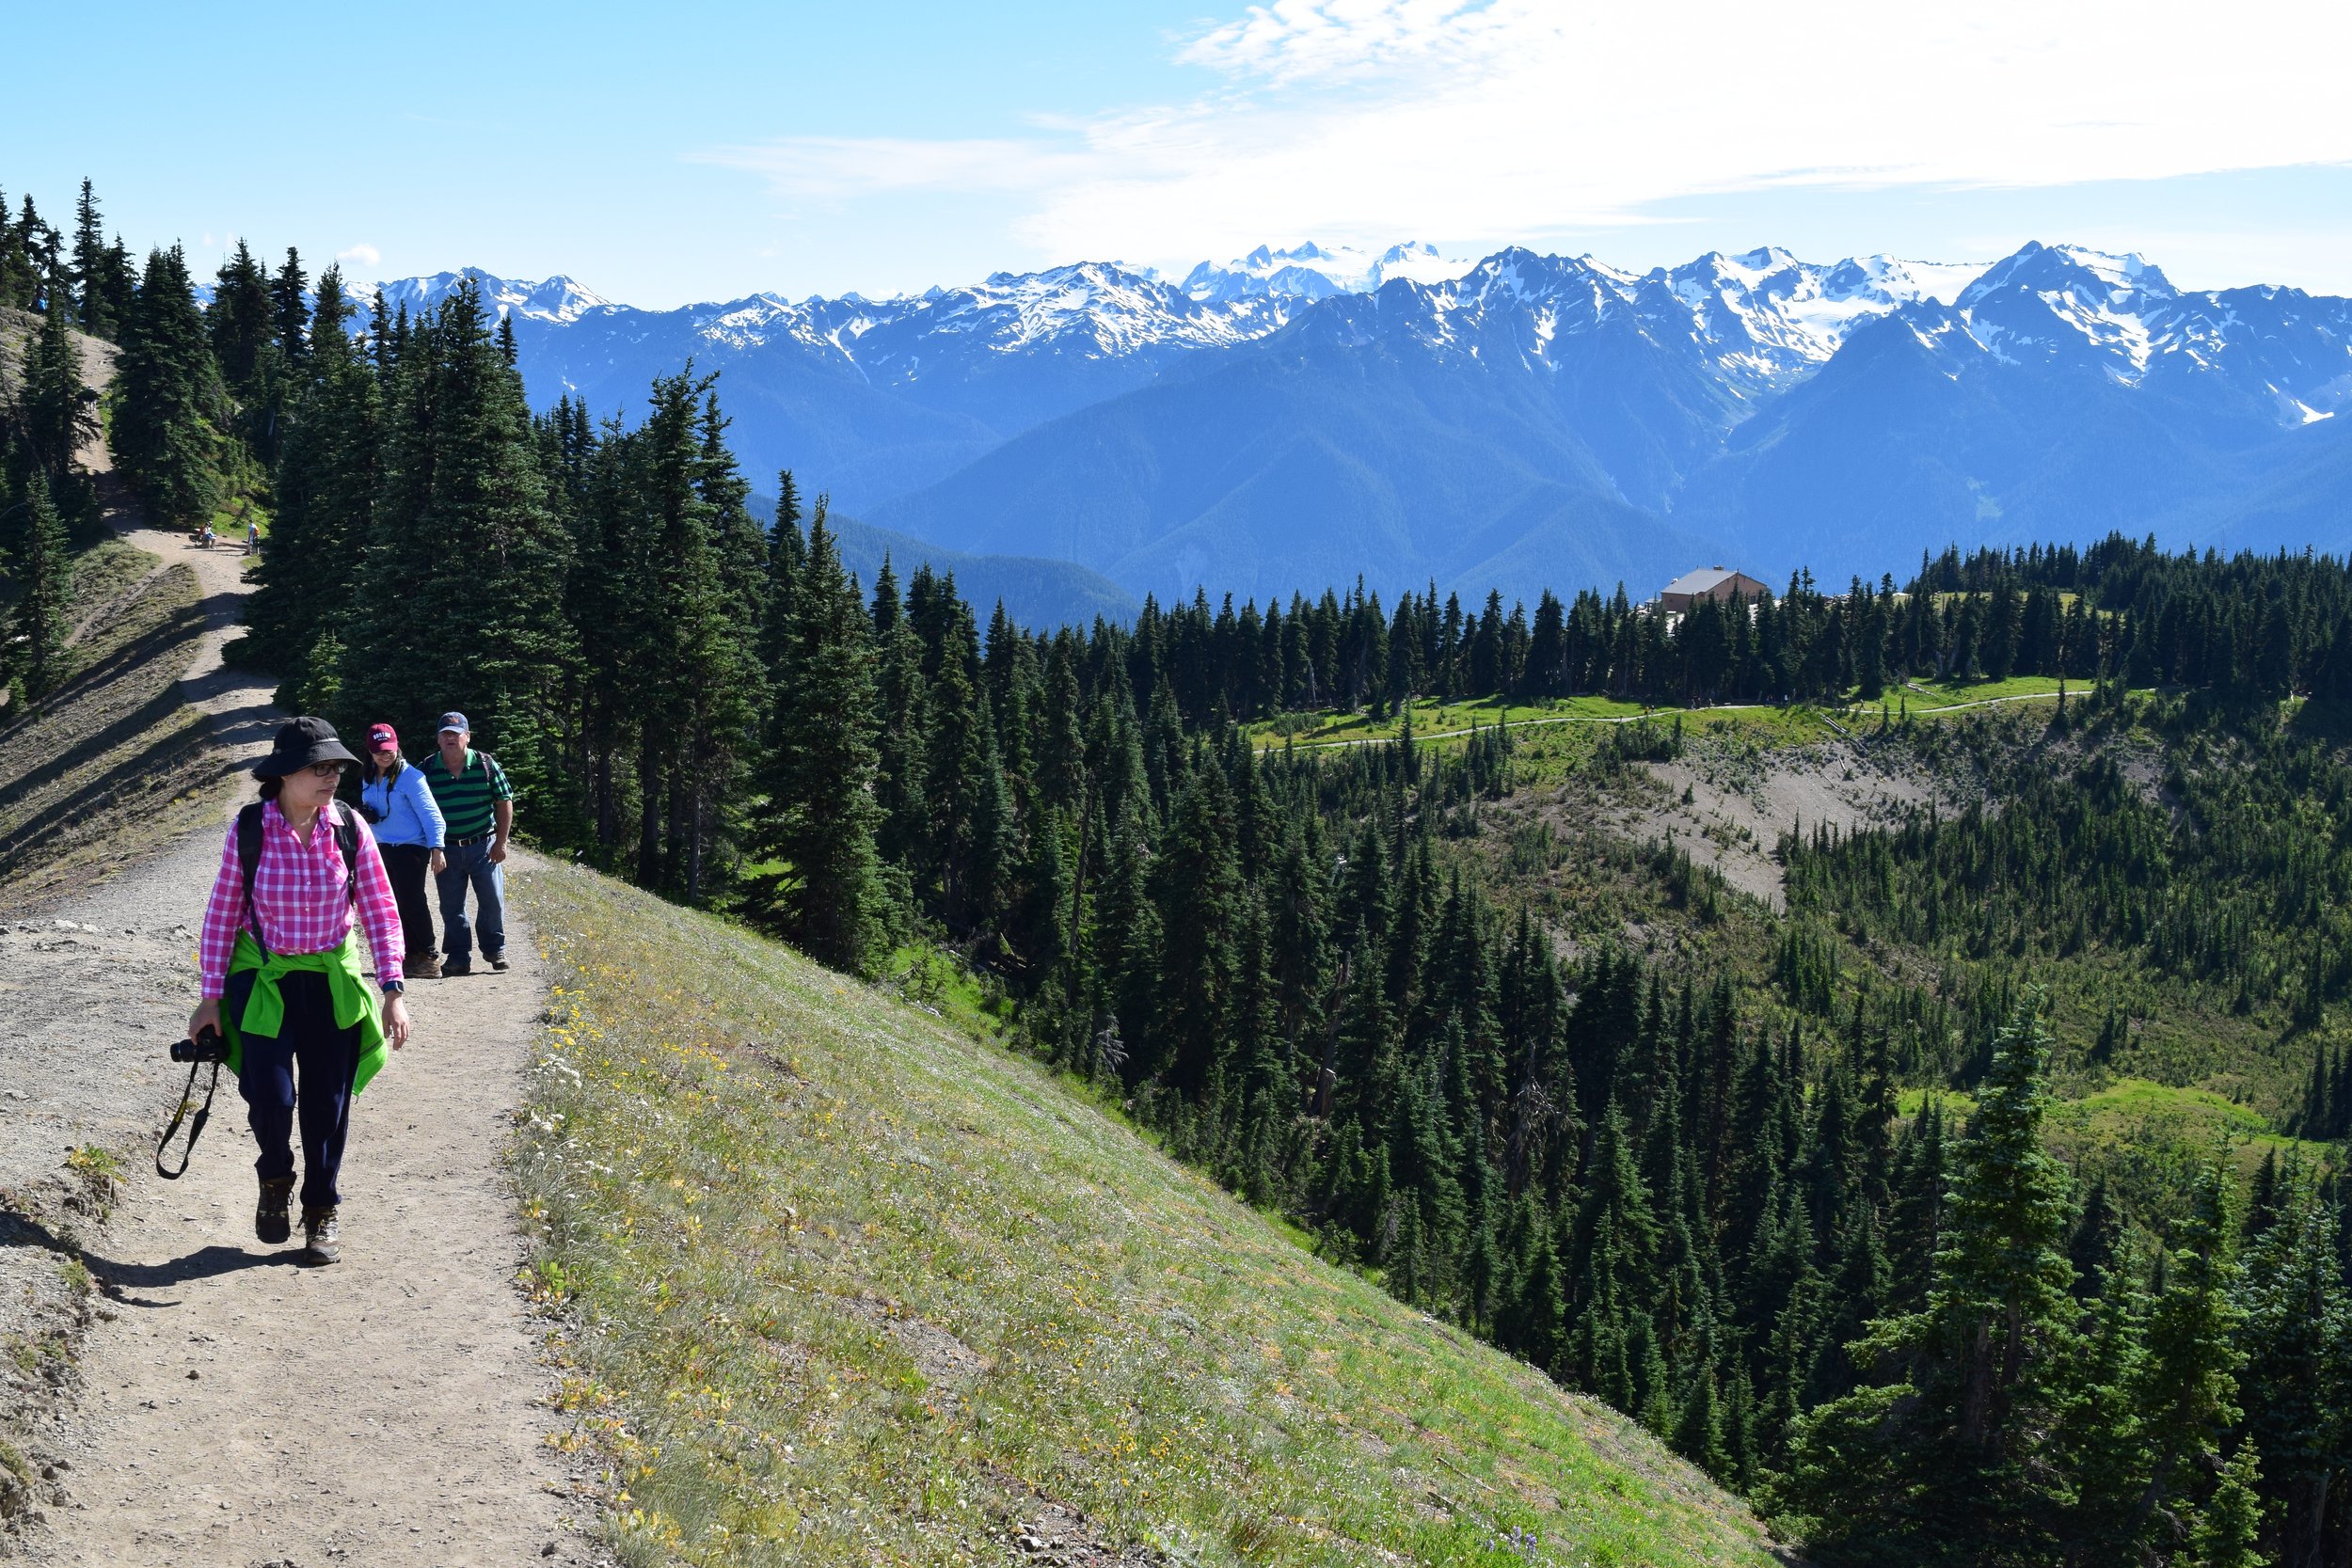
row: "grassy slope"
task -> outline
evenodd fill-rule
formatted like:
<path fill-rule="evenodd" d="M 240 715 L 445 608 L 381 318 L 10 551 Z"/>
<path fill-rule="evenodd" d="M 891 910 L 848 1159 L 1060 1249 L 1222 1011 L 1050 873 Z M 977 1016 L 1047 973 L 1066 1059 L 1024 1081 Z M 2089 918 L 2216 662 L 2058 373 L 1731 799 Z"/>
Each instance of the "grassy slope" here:
<path fill-rule="evenodd" d="M 1034 1067 L 769 943 L 580 870 L 553 866 L 518 880 L 518 895 L 555 961 L 560 983 L 517 1158 L 541 1291 L 575 1308 L 563 1401 L 614 1472 L 613 1528 L 629 1560 L 725 1563 L 1020 1561 L 1020 1529 L 1057 1518 L 1081 1561 L 1714 1563 L 1772 1560 L 1753 1518 L 1630 1424 L 1309 1257 L 1292 1239 Z"/>
<path fill-rule="evenodd" d="M 1416 737 L 1422 744 L 1441 743 L 1506 722 L 1519 731 L 1522 749 L 1546 741 L 1576 745 L 1572 737 L 1648 715 L 1651 722 L 1670 729 L 1678 720 L 1688 732 L 1733 728 L 1770 743 L 1791 744 L 1821 739 L 1831 734 L 1820 711 L 1805 704 L 1785 707 L 1741 705 L 1709 708 L 1645 707 L 1642 703 L 1587 695 L 1533 703 L 1510 703 L 1499 698 L 1450 703 L 1420 698 L 1411 705 Z M 1246 732 L 1260 749 L 1308 748 L 1395 739 L 1402 731 L 1398 717 L 1375 719 L 1366 710 L 1330 709 L 1284 715 L 1247 726 Z"/>
<path fill-rule="evenodd" d="M 0 909 L 15 909 L 72 886 L 175 837 L 200 821 L 219 775 L 202 716 L 183 702 L 177 682 L 193 658 L 202 616 L 193 572 L 111 539 L 79 554 L 70 622 L 80 634 L 68 652 L 72 675 L 37 714 L 21 720 L 0 707 Z"/>

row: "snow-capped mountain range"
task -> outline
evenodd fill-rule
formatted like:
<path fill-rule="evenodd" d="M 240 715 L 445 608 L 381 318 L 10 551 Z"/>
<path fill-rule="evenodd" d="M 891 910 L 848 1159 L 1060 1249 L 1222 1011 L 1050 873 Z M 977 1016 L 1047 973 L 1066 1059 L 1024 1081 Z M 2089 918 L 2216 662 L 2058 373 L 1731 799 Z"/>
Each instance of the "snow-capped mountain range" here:
<path fill-rule="evenodd" d="M 995 273 L 977 284 L 871 299 L 855 293 L 794 301 L 772 293 L 684 309 L 713 346 L 739 352 L 783 343 L 844 361 L 883 384 L 909 382 L 976 351 L 1007 356 L 1048 348 L 1114 358 L 1166 350 L 1228 346 L 1276 332 L 1305 308 L 1338 295 L 1375 293 L 1393 280 L 1424 286 L 1431 300 L 1482 313 L 1495 285 L 1553 317 L 1545 337 L 1622 309 L 1667 331 L 1687 334 L 1727 381 L 1747 389 L 1781 385 L 1830 357 L 1851 326 L 1908 303 L 1956 296 L 1983 268 L 1869 257 L 1817 265 L 1772 247 L 1730 257 L 1713 251 L 1681 266 L 1635 275 L 1590 259 L 1538 258 L 1516 249 L 1487 260 L 1448 259 L 1425 242 L 1404 242 L 1378 252 L 1307 242 L 1287 250 L 1263 246 L 1228 262 L 1201 261 L 1172 285 L 1153 268 L 1083 261 L 1025 274 Z M 360 298 L 381 293 L 387 308 L 431 309 L 470 277 L 500 313 L 564 326 L 592 314 L 655 315 L 607 301 L 567 276 L 516 282 L 470 268 L 359 287 Z"/>
<path fill-rule="evenodd" d="M 2182 291 L 2142 257 L 2034 244 L 1988 265 L 1864 257 L 1815 263 L 1771 247 L 1638 272 L 1514 247 L 1470 261 L 1413 242 L 1373 252 L 1310 243 L 1194 266 L 1180 278 L 1114 262 L 1082 262 L 881 299 L 765 295 L 656 312 L 607 301 L 566 277 L 518 283 L 471 270 L 379 284 L 386 305 L 429 309 L 469 277 L 514 320 L 534 404 L 573 394 L 600 415 L 636 405 L 652 377 L 692 361 L 718 372 L 738 450 L 754 474 L 787 467 L 846 511 L 949 546 L 1080 560 L 1136 590 L 1312 588 L 1359 571 L 1571 587 L 1622 573 L 1638 588 L 1694 552 L 1768 571 L 1899 570 L 1918 547 L 2153 528 L 2201 542 L 2300 543 L 2292 529 L 2335 527 L 2323 547 L 2351 543 L 2352 451 L 2333 417 L 2352 403 L 2352 302 L 2273 286 Z"/>

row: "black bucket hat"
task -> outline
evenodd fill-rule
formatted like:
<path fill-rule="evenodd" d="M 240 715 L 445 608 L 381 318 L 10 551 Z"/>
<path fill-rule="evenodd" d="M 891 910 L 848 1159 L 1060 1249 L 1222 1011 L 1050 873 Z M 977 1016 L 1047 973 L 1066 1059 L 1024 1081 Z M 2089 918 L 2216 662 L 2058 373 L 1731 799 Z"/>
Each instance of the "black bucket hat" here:
<path fill-rule="evenodd" d="M 332 726 L 323 719 L 308 716 L 294 720 L 278 730 L 271 753 L 251 768 L 254 776 L 261 779 L 280 778 L 320 762 L 330 761 L 357 765 L 360 760 L 341 743 Z"/>

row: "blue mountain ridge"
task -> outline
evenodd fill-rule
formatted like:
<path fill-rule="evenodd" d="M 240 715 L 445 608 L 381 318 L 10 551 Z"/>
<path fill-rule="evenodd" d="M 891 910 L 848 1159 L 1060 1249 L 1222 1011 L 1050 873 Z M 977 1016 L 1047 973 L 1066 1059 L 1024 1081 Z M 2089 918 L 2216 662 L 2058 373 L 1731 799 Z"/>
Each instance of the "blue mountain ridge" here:
<path fill-rule="evenodd" d="M 754 475 L 784 467 L 869 524 L 969 556 L 1028 558 L 1005 575 L 1041 612 L 1228 591 L 1259 597 L 1353 581 L 1513 594 L 1626 583 L 1638 596 L 1687 566 L 1721 561 L 1772 578 L 1806 564 L 1826 579 L 1901 569 L 1924 548 L 2154 531 L 2167 545 L 2352 549 L 2352 450 L 2335 416 L 2352 401 L 2352 302 L 2274 286 L 2185 292 L 2142 259 L 2039 244 L 1967 272 L 1867 257 L 1821 267 L 1767 249 L 1634 276 L 1592 261 L 1508 248 L 1448 277 L 1376 277 L 1347 287 L 1293 266 L 1262 266 L 1239 284 L 1197 271 L 1183 285 L 1096 261 L 883 301 L 754 298 L 659 313 L 606 304 L 565 281 L 485 287 L 512 310 L 533 402 L 576 394 L 596 413 L 627 412 L 651 378 L 688 362 L 717 372 L 737 450 Z M 1041 562 L 1071 562 L 1100 578 L 1056 578 Z"/>

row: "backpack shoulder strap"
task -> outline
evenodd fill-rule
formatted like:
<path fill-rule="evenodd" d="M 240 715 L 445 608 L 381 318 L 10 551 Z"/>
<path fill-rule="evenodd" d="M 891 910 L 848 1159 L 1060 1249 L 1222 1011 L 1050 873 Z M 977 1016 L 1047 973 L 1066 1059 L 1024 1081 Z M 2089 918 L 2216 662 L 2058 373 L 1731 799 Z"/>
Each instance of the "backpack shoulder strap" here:
<path fill-rule="evenodd" d="M 334 833 L 338 848 L 344 862 L 346 872 L 346 902 L 355 906 L 357 901 L 358 829 L 356 816 L 347 803 L 337 798 L 334 801 Z"/>
<path fill-rule="evenodd" d="M 236 819 L 237 852 L 242 872 L 246 899 L 250 906 L 253 883 L 262 847 L 262 806 L 259 801 L 241 808 Z"/>
<path fill-rule="evenodd" d="M 263 843 L 262 802 L 255 801 L 240 809 L 235 823 L 237 853 L 242 874 L 246 921 L 258 945 L 266 954 L 266 944 L 262 938 L 253 900 L 253 886 Z"/>

